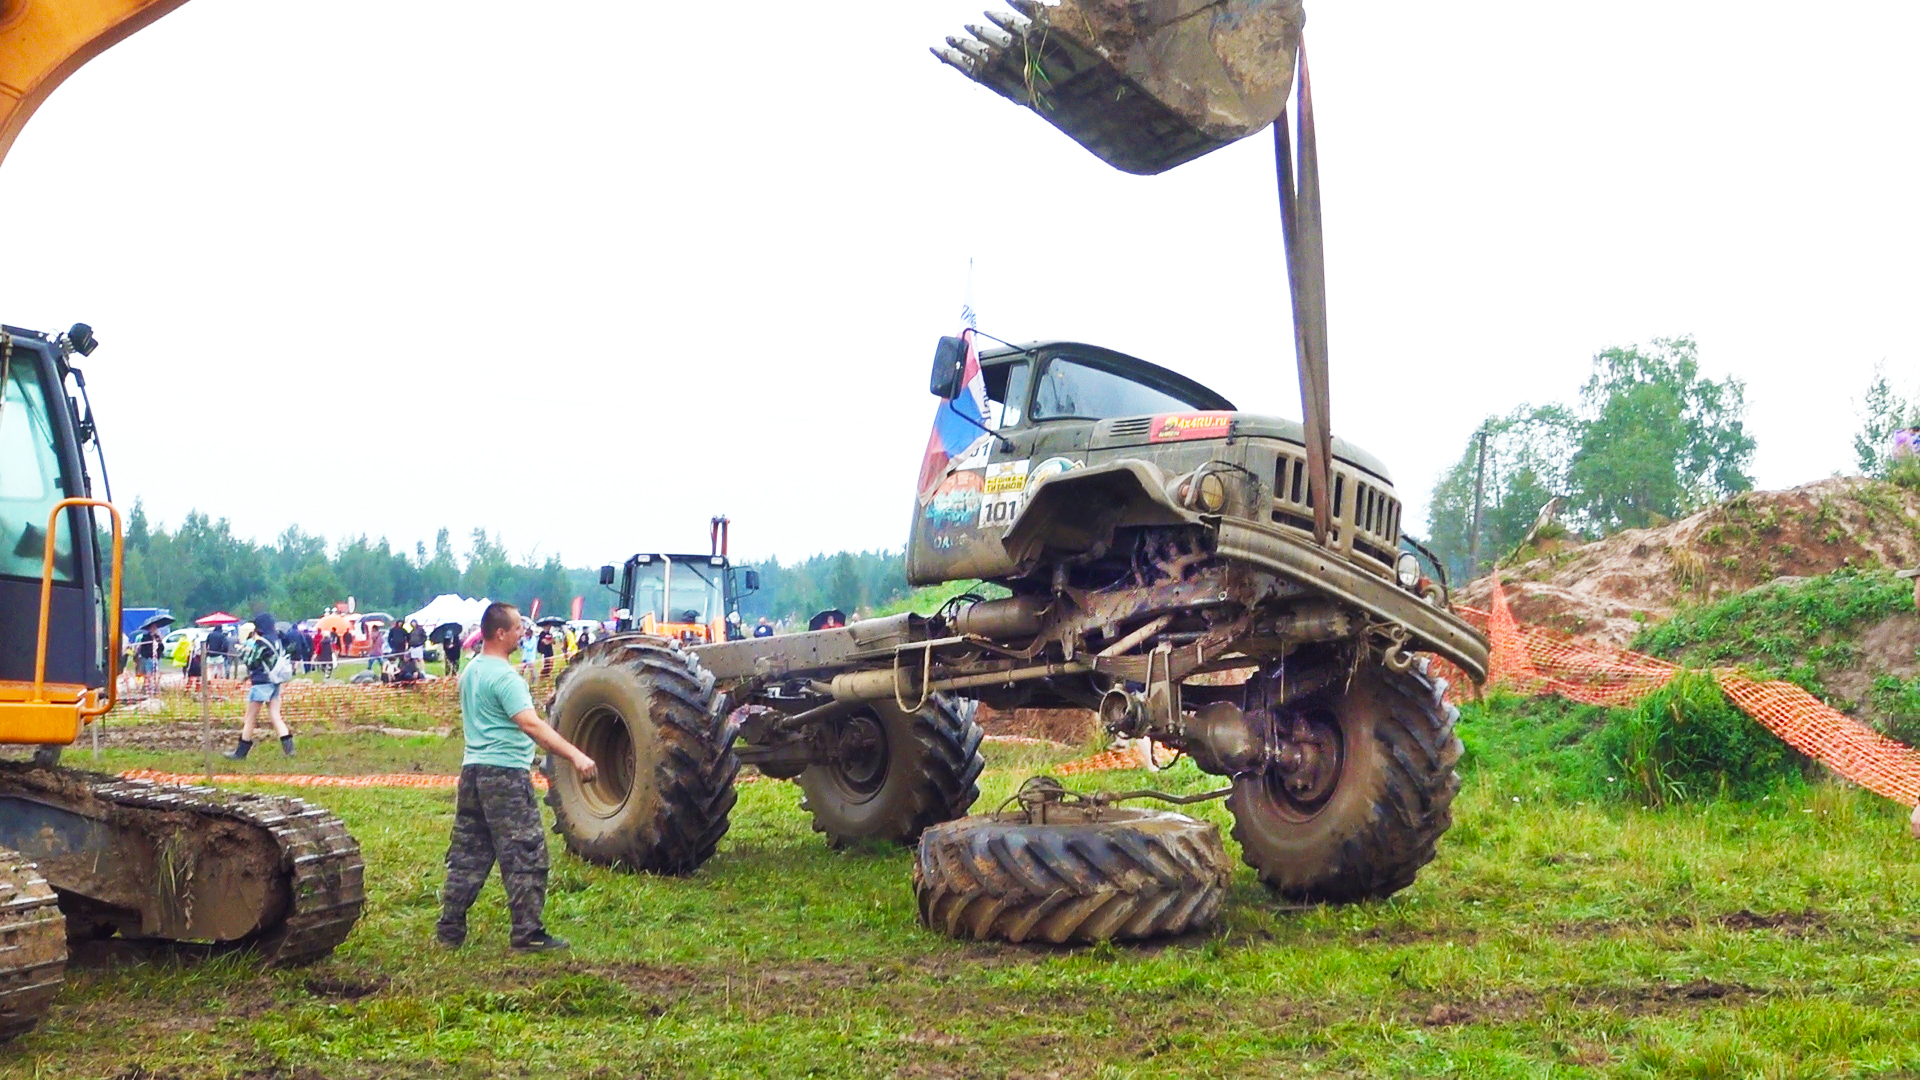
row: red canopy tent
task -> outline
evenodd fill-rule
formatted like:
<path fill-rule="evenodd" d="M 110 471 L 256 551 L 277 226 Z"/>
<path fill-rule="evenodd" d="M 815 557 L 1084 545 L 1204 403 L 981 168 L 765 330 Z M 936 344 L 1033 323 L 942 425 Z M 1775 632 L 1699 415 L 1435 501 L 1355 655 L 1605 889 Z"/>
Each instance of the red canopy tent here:
<path fill-rule="evenodd" d="M 222 611 L 207 615 L 195 620 L 195 625 L 201 626 L 228 625 L 238 624 L 240 620 L 234 616 Z"/>

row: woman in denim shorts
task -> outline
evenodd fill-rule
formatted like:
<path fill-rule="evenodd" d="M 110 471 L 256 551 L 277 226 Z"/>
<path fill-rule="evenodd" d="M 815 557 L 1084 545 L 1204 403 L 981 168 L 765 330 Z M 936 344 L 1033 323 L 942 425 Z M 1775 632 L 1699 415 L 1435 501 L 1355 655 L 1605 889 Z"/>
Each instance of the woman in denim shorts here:
<path fill-rule="evenodd" d="M 250 686 L 241 735 L 235 749 L 225 755 L 228 759 L 245 760 L 253 745 L 256 722 L 263 704 L 268 707 L 271 724 L 279 737 L 284 755 L 291 756 L 294 751 L 293 737 L 282 715 L 282 686 L 272 681 L 271 670 L 281 654 L 276 642 L 274 618 L 268 612 L 254 615 L 254 630 L 242 647 L 241 657 L 248 671 Z"/>

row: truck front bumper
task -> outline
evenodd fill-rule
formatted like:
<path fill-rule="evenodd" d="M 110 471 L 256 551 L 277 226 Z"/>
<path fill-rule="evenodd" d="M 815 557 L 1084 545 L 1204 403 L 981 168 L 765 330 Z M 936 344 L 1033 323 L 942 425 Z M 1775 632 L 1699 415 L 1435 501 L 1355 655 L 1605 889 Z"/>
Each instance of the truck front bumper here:
<path fill-rule="evenodd" d="M 1477 685 L 1486 679 L 1490 645 L 1482 635 L 1452 612 L 1437 608 L 1395 585 L 1349 565 L 1342 559 L 1262 523 L 1228 518 L 1219 523 L 1216 551 L 1224 557 L 1254 566 L 1352 605 L 1379 620 L 1405 626 L 1418 650 L 1433 652 L 1465 671 Z"/>

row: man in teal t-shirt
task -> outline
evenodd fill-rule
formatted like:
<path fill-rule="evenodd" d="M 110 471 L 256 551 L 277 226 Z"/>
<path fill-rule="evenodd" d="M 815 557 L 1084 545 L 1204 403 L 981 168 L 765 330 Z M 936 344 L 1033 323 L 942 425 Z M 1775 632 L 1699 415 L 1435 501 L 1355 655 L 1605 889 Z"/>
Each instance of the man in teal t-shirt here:
<path fill-rule="evenodd" d="M 497 860 L 512 917 L 511 947 L 519 952 L 565 949 L 568 943 L 547 933 L 542 920 L 548 870 L 546 833 L 530 776 L 536 745 L 569 762 L 589 782 L 597 773 L 596 763 L 536 714 L 527 682 L 505 658 L 518 643 L 522 617 L 513 605 L 494 602 L 483 613 L 481 652 L 458 678 L 466 747 L 458 786 L 456 816 L 447 858 L 448 876 L 435 940 L 454 949 L 465 943 L 467 913 Z"/>

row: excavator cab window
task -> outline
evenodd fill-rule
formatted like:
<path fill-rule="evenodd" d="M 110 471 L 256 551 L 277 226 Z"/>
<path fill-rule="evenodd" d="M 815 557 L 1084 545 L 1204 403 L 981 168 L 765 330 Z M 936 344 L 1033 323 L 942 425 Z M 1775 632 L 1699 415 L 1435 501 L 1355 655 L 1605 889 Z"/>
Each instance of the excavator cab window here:
<path fill-rule="evenodd" d="M 46 524 L 50 510 L 69 490 L 58 450 L 58 437 L 48 406 L 49 398 L 33 353 L 17 348 L 8 369 L 0 405 L 0 575 L 38 580 L 41 576 Z M 54 572 L 55 582 L 72 582 L 74 573 L 73 540 L 69 530 L 62 529 L 57 537 Z"/>
<path fill-rule="evenodd" d="M 1096 420 L 1194 410 L 1202 407 L 1156 388 L 1148 386 L 1117 373 L 1063 356 L 1049 358 L 1034 397 L 1032 415 L 1033 420 L 1070 419 Z"/>

